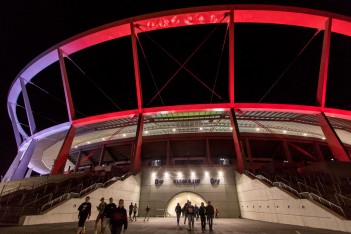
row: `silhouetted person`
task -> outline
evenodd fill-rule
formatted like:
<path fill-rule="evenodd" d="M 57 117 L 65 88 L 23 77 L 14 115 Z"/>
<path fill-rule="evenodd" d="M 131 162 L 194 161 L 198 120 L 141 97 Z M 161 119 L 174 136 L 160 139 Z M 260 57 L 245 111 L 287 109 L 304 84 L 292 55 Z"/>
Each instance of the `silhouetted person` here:
<path fill-rule="evenodd" d="M 179 227 L 180 216 L 182 212 L 182 209 L 179 203 L 177 203 L 177 207 L 176 205 L 175 209 L 177 220 L 177 224 Z"/>
<path fill-rule="evenodd" d="M 206 207 L 205 207 L 203 202 L 201 202 L 201 206 L 199 208 L 199 214 L 201 222 L 201 228 L 202 232 L 204 232 L 206 228 Z"/>
<path fill-rule="evenodd" d="M 211 205 L 211 201 L 208 201 L 208 204 L 206 208 L 206 215 L 208 219 L 208 221 L 210 232 L 212 232 L 213 231 L 212 226 L 213 224 L 214 210 L 213 206 Z"/>
<path fill-rule="evenodd" d="M 90 198 L 88 195 L 85 199 L 85 202 L 80 205 L 78 209 L 79 212 L 78 217 L 79 221 L 78 222 L 78 227 L 77 234 L 84 233 L 85 233 L 85 224 L 86 220 L 90 218 L 91 212 L 91 203 L 89 202 Z"/>
<path fill-rule="evenodd" d="M 124 201 L 125 200 L 121 199 L 119 201 L 118 207 L 113 210 L 111 216 L 110 222 L 111 234 L 120 234 L 122 230 L 123 225 L 124 227 L 124 232 L 127 230 L 128 226 L 128 221 L 127 212 L 125 208 L 124 207 Z"/>

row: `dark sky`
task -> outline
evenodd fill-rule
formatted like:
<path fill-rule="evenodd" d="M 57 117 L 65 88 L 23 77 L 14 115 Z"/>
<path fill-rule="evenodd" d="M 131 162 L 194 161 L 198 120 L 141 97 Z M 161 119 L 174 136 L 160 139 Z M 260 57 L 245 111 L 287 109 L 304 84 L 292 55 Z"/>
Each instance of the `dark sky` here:
<path fill-rule="evenodd" d="M 12 81 L 25 65 L 41 53 L 59 42 L 86 30 L 123 18 L 150 12 L 182 7 L 201 5 L 242 3 L 242 1 L 218 0 L 178 0 L 145 0 L 93 1 L 70 1 L 54 0 L 48 1 L 28 0 L 24 1 L 0 1 L 0 142 L 1 157 L 0 174 L 4 175 L 16 152 L 15 141 L 7 111 L 7 95 Z M 134 74 L 130 54 L 119 53 L 130 47 L 130 39 L 121 39 L 118 43 L 110 42 L 70 56 L 84 70 L 84 76 L 70 61 L 66 61 L 74 100 L 79 117 L 137 107 L 135 96 L 133 79 L 126 79 Z M 284 70 L 294 59 L 296 55 L 314 34 L 315 30 L 274 26 L 254 25 L 236 25 L 236 48 L 236 71 L 237 83 L 241 88 L 237 90 L 237 101 L 248 102 L 258 102 Z M 152 43 L 151 38 L 157 41 L 176 58 L 183 61 L 216 26 L 211 25 L 168 30 L 167 32 L 150 32 L 148 36 L 140 35 L 140 40 L 148 59 L 149 64 L 144 61 L 143 54 L 139 53 L 142 82 L 151 88 L 143 90 L 145 107 L 155 94 L 154 78 L 158 87 L 165 83 L 177 67 L 170 57 L 161 52 L 159 47 Z M 277 87 L 271 91 L 263 102 L 275 102 L 314 105 L 322 35 L 320 32 L 303 53 L 294 63 Z M 58 64 L 54 65 L 40 73 L 33 82 L 50 93 L 45 95 L 34 86 L 27 86 L 39 130 L 66 120 L 65 108 L 58 100 L 64 101 L 58 70 Z M 226 86 L 227 68 L 227 55 L 223 54 L 216 91 L 222 98 L 212 98 L 210 93 L 190 77 L 186 72 L 182 71 L 167 88 L 167 94 L 162 95 L 162 100 L 157 98 L 147 106 L 181 104 L 190 99 L 195 103 L 210 102 L 222 102 L 228 99 Z M 326 105 L 350 110 L 351 97 L 348 91 L 350 83 L 341 71 L 345 72 L 351 62 L 350 39 L 335 35 L 332 39 L 330 74 L 335 77 L 328 87 L 329 97 Z M 206 83 L 213 84 L 218 66 L 204 66 L 203 59 L 212 64 L 218 64 L 226 28 L 221 26 L 216 29 L 211 38 L 188 65 L 192 70 L 197 71 L 196 75 L 203 78 Z M 262 3 L 298 6 L 338 12 L 342 14 L 351 15 L 351 0 L 297 1 L 274 1 L 244 1 L 245 4 L 258 2 Z M 114 82 L 112 77 L 116 74 L 126 77 L 124 82 Z M 24 111 L 18 107 L 19 120 L 25 122 Z M 113 99 L 115 103 L 108 101 L 105 95 L 97 90 L 97 86 L 103 89 L 104 93 Z M 192 91 L 194 86 L 199 87 L 195 95 Z M 148 69 L 148 65 L 152 68 L 152 76 Z M 49 82 L 45 77 L 53 77 Z M 179 99 L 179 89 L 183 95 Z M 107 104 L 99 106 L 99 101 Z M 306 83 L 306 77 L 312 77 Z M 117 69 L 113 62 L 119 64 Z M 44 99 L 49 102 L 39 102 Z"/>

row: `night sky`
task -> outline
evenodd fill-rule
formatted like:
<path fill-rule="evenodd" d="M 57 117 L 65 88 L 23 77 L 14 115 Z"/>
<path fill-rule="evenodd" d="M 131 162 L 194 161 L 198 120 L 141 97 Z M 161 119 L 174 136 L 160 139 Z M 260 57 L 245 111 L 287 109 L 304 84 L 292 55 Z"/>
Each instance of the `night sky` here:
<path fill-rule="evenodd" d="M 190 6 L 218 4 L 236 4 L 242 1 L 194 0 L 144 0 L 134 1 L 128 0 L 91 2 L 85 1 L 57 1 L 12 0 L 0 2 L 0 145 L 1 155 L 0 174 L 4 175 L 8 167 L 16 154 L 16 145 L 7 111 L 7 95 L 11 84 L 16 75 L 34 58 L 57 43 L 86 30 L 121 19 L 150 12 Z M 140 42 L 147 58 L 147 63 L 139 45 L 139 57 L 145 107 L 164 105 L 199 103 L 215 103 L 228 101 L 227 78 L 228 74 L 227 53 L 221 54 L 222 44 L 226 53 L 228 42 L 225 38 L 226 26 L 205 25 L 194 27 L 186 27 L 139 34 Z M 315 105 L 315 96 L 318 77 L 320 50 L 323 36 L 322 32 L 318 33 L 300 56 L 295 57 L 317 31 L 292 27 L 251 24 L 247 25 L 236 24 L 235 29 L 235 51 L 236 102 L 268 102 L 311 105 Z M 71 60 L 66 60 L 73 98 L 78 118 L 137 107 L 130 42 L 130 37 L 114 40 L 77 53 L 70 56 Z M 58 64 L 56 63 L 41 72 L 33 81 L 37 86 L 27 85 L 35 120 L 39 131 L 67 120 L 67 112 L 62 102 L 64 98 Z M 351 62 L 351 39 L 333 34 L 331 43 L 330 66 L 329 76 L 333 78 L 328 84 L 327 106 L 351 110 L 351 82 L 349 69 Z M 215 96 L 195 80 L 183 69 L 156 99 L 150 102 L 157 91 L 172 75 L 179 66 L 160 48 L 166 50 L 182 63 L 212 30 L 211 36 L 186 66 L 218 93 L 219 97 Z M 256 1 L 261 3 L 299 6 L 331 11 L 351 16 L 351 0 L 310 1 L 274 1 Z M 291 63 L 291 66 L 274 88 L 265 96 L 266 92 Z M 18 106 L 17 110 L 20 122 L 26 123 L 25 111 Z M 20 97 L 18 104 L 24 105 Z M 245 1 L 246 5 L 255 1 Z M 160 47 L 151 41 L 157 41 Z"/>

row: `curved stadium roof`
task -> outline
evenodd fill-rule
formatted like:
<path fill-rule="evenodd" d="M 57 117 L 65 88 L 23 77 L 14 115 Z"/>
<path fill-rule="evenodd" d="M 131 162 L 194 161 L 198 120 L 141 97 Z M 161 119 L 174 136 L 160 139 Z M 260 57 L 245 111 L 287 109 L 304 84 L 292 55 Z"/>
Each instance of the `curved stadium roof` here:
<path fill-rule="evenodd" d="M 34 170 L 40 173 L 48 173 L 55 158 L 55 150 L 57 151 L 70 125 L 75 125 L 78 129 L 72 145 L 72 150 L 92 144 L 98 144 L 104 141 L 134 137 L 136 129 L 137 120 L 135 116 L 141 113 L 145 115 L 144 136 L 156 136 L 181 134 L 228 133 L 232 131 L 229 111 L 232 107 L 236 113 L 240 133 L 266 134 L 273 135 L 278 138 L 285 137 L 299 137 L 323 141 L 325 137 L 315 115 L 324 112 L 340 139 L 345 145 L 350 145 L 350 130 L 351 111 L 325 106 L 327 85 L 325 85 L 322 103 L 318 105 L 308 105 L 283 103 L 238 102 L 235 93 L 237 89 L 235 85 L 237 79 L 233 76 L 222 80 L 229 89 L 228 94 L 217 96 L 225 96 L 214 103 L 206 102 L 193 104 L 190 100 L 184 104 L 147 106 L 147 101 L 151 102 L 159 96 L 168 83 L 158 87 L 158 92 L 153 96 L 149 94 L 148 100 L 142 95 L 141 88 L 146 94 L 145 90 L 153 86 L 152 82 L 145 84 L 141 73 L 141 81 L 137 78 L 133 80 L 136 92 L 131 94 L 136 101 L 135 108 L 77 119 L 45 129 L 30 136 L 23 128 L 17 115 L 12 116 L 21 135 L 28 139 L 18 148 L 23 151 L 28 145 L 28 141 L 33 138 L 40 140 L 41 147 L 35 152 L 30 165 Z M 295 26 L 319 31 L 323 30 L 327 21 L 332 20 L 331 32 L 351 37 L 351 19 L 344 16 L 307 9 L 287 7 L 252 5 L 224 5 L 218 6 L 190 8 L 161 12 L 130 18 L 99 27 L 78 35 L 54 46 L 36 58 L 21 71 L 16 78 L 10 90 L 8 97 L 8 109 L 17 114 L 16 104 L 21 93 L 20 77 L 27 83 L 45 69 L 59 60 L 58 50 L 62 51 L 68 62 L 74 55 L 97 45 L 112 41 L 116 43 L 131 34 L 131 25 L 135 26 L 135 31 L 141 37 L 155 31 L 168 33 L 170 29 L 186 26 L 216 25 L 221 24 L 226 28 L 230 19 L 230 11 L 234 11 L 234 24 L 268 24 L 281 25 L 285 27 Z M 204 87 L 216 96 L 216 90 L 209 87 L 199 79 L 200 85 Z M 117 75 L 117 84 L 122 83 L 124 78 Z M 178 68 L 187 68 L 184 64 L 179 63 Z M 182 94 L 182 90 L 178 88 L 178 95 Z M 195 79 L 199 75 L 192 74 Z M 139 61 L 142 56 L 139 51 Z M 143 50 L 139 44 L 139 50 Z"/>

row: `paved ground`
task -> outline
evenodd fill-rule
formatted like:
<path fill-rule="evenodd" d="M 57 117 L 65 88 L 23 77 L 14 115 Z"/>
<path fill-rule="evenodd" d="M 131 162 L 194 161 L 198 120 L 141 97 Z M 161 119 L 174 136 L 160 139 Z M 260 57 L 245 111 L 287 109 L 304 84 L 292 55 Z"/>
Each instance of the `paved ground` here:
<path fill-rule="evenodd" d="M 213 234 L 235 233 L 236 234 L 338 234 L 345 234 L 345 232 L 340 232 L 322 229 L 318 229 L 296 226 L 257 221 L 242 219 L 215 219 L 213 228 L 214 230 Z M 165 234 L 178 234 L 182 233 L 187 234 L 194 234 L 201 233 L 200 221 L 195 222 L 195 231 L 188 231 L 186 225 L 181 225 L 177 228 L 175 218 L 150 218 L 149 222 L 143 222 L 142 217 L 136 222 L 130 223 L 126 233 Z M 0 234 L 32 234 L 36 233 L 43 234 L 61 234 L 65 233 L 75 234 L 77 222 L 70 223 L 52 224 L 15 227 L 6 227 L 0 228 Z M 94 221 L 87 221 L 87 234 L 93 234 Z M 104 233 L 110 234 L 109 229 Z M 209 234 L 209 231 L 204 232 Z"/>

